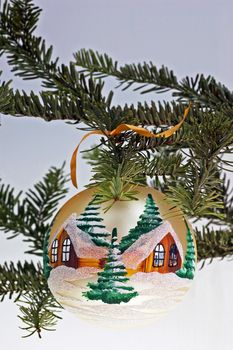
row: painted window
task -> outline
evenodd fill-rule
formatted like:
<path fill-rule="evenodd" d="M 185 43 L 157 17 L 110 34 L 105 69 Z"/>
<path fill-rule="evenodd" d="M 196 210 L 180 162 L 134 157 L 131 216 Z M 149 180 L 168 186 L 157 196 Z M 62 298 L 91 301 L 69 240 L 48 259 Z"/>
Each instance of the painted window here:
<path fill-rule="evenodd" d="M 59 240 L 55 239 L 52 244 L 51 257 L 51 261 L 52 263 L 57 262 L 58 258 L 58 241 Z"/>
<path fill-rule="evenodd" d="M 169 254 L 169 266 L 172 267 L 177 266 L 178 262 L 178 252 L 176 244 L 172 244 L 170 247 Z"/>
<path fill-rule="evenodd" d="M 70 257 L 71 242 L 69 238 L 66 238 L 63 243 L 62 250 L 62 261 L 64 262 L 69 261 Z"/>
<path fill-rule="evenodd" d="M 156 245 L 154 252 L 154 261 L 153 266 L 155 267 L 159 267 L 164 266 L 165 252 L 164 246 L 160 243 Z"/>

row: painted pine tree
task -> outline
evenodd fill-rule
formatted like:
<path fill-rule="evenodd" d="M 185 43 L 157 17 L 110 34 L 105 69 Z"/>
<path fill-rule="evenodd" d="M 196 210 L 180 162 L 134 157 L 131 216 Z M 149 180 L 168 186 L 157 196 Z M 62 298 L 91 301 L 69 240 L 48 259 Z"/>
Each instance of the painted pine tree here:
<path fill-rule="evenodd" d="M 108 236 L 109 238 L 110 233 L 105 229 L 105 225 L 102 223 L 103 219 L 101 218 L 99 210 L 100 210 L 100 206 L 97 203 L 98 198 L 99 200 L 99 195 L 96 195 L 88 204 L 84 211 L 77 219 L 76 224 L 77 222 L 77 227 L 81 229 L 83 231 L 89 234 L 92 240 L 96 245 L 100 246 L 104 246 L 108 247 L 109 245 Z"/>
<path fill-rule="evenodd" d="M 194 279 L 196 265 L 195 256 L 195 250 L 193 238 L 189 227 L 188 226 L 186 221 L 187 232 L 186 236 L 187 244 L 187 248 L 185 256 L 185 259 L 182 268 L 177 271 L 176 270 L 176 275 L 182 278 Z"/>
<path fill-rule="evenodd" d="M 108 258 L 103 271 L 98 274 L 98 279 L 96 283 L 88 283 L 89 291 L 82 294 L 90 300 L 101 300 L 105 303 L 112 304 L 118 304 L 122 302 L 127 302 L 138 295 L 134 288 L 125 284 L 129 280 L 126 276 L 127 272 L 123 263 L 120 259 L 120 250 L 118 249 L 117 236 L 117 230 L 115 227 L 112 232 L 112 237 L 111 244 L 109 248 Z"/>
<path fill-rule="evenodd" d="M 142 214 L 140 215 L 139 220 L 136 227 L 130 230 L 128 235 L 123 237 L 120 243 L 120 248 L 121 252 L 123 252 L 127 249 L 142 235 L 149 232 L 162 224 L 162 220 L 160 216 L 159 210 L 151 194 L 148 194 L 146 201 L 145 208 Z"/>
<path fill-rule="evenodd" d="M 50 272 L 52 268 L 50 265 L 50 261 L 48 253 L 48 247 L 50 232 L 50 230 L 48 230 L 45 235 L 44 239 L 43 250 L 43 269 L 44 275 L 48 280 L 50 273 Z"/>

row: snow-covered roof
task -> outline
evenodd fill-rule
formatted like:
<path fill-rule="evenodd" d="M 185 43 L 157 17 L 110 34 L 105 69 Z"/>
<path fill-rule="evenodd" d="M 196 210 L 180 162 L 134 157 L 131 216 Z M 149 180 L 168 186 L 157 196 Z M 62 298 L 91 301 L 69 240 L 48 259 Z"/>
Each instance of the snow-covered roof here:
<path fill-rule="evenodd" d="M 53 236 L 50 238 L 50 242 L 48 246 L 48 249 L 52 249 L 51 248 L 53 242 L 66 226 L 69 222 L 74 221 L 76 220 L 77 216 L 77 215 L 78 214 L 74 213 L 70 215 L 63 223 L 55 232 Z"/>
<path fill-rule="evenodd" d="M 157 244 L 169 233 L 171 234 L 175 242 L 180 255 L 183 261 L 183 249 L 179 239 L 173 228 L 169 222 L 165 221 L 163 224 L 148 233 L 144 234 L 136 241 L 123 253 L 121 257 L 123 262 L 127 268 L 136 269 L 139 264 L 148 257 Z"/>
<path fill-rule="evenodd" d="M 121 257 L 123 262 L 127 268 L 136 269 L 139 264 L 149 256 L 151 252 L 160 241 L 169 233 L 171 234 L 175 242 L 180 255 L 183 261 L 183 249 L 179 239 L 173 228 L 169 222 L 165 221 L 163 224 L 148 233 L 144 234 L 135 242 L 123 253 Z M 75 213 L 71 215 L 55 233 L 50 242 L 49 249 L 51 248 L 52 243 L 57 236 L 62 230 L 66 231 L 70 238 L 77 256 L 77 257 L 82 258 L 86 258 L 101 259 L 107 257 L 108 251 L 106 247 L 97 246 L 91 239 L 89 235 L 77 227 L 77 216 Z"/>
<path fill-rule="evenodd" d="M 108 252 L 107 248 L 105 247 L 96 246 L 93 242 L 88 234 L 78 228 L 76 222 L 77 216 L 76 214 L 72 214 L 63 224 L 56 232 L 50 243 L 49 248 L 50 249 L 52 243 L 57 236 L 61 231 L 61 230 L 65 230 L 69 236 L 73 245 L 74 249 L 78 258 L 88 258 L 99 259 L 104 258 L 107 256 L 107 252 Z"/>

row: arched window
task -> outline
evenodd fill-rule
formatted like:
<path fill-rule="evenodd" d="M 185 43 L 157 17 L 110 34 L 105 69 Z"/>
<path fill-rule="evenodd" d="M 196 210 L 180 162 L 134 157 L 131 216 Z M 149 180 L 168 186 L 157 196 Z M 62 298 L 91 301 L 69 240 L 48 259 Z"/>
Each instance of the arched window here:
<path fill-rule="evenodd" d="M 178 252 L 176 244 L 172 244 L 170 247 L 169 254 L 169 265 L 170 267 L 174 267 L 177 266 L 178 262 Z"/>
<path fill-rule="evenodd" d="M 164 265 L 165 253 L 164 246 L 160 243 L 156 245 L 154 252 L 154 261 L 153 266 L 156 267 L 160 267 Z"/>
<path fill-rule="evenodd" d="M 63 243 L 62 250 L 62 261 L 64 262 L 69 261 L 70 257 L 71 242 L 69 238 L 66 238 Z"/>
<path fill-rule="evenodd" d="M 58 258 L 58 241 L 59 240 L 55 239 L 52 244 L 51 257 L 51 261 L 52 263 L 57 262 Z"/>

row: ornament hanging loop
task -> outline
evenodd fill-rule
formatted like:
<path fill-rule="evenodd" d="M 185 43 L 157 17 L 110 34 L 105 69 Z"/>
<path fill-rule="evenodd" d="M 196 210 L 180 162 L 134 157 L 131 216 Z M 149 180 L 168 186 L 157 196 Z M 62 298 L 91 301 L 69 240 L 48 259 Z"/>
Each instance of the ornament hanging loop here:
<path fill-rule="evenodd" d="M 177 131 L 178 131 L 187 117 L 191 107 L 190 103 L 189 106 L 185 109 L 183 118 L 182 119 L 179 123 L 169 129 L 159 133 L 155 134 L 142 127 L 136 126 L 129 124 L 120 124 L 118 127 L 111 131 L 107 130 L 106 131 L 98 130 L 94 130 L 84 135 L 74 151 L 71 159 L 70 166 L 71 178 L 73 185 L 78 189 L 77 174 L 76 176 L 77 170 L 77 156 L 79 149 L 80 146 L 85 139 L 92 135 L 113 136 L 119 135 L 121 133 L 125 131 L 132 131 L 142 136 L 150 138 L 167 138 L 171 136 Z"/>

